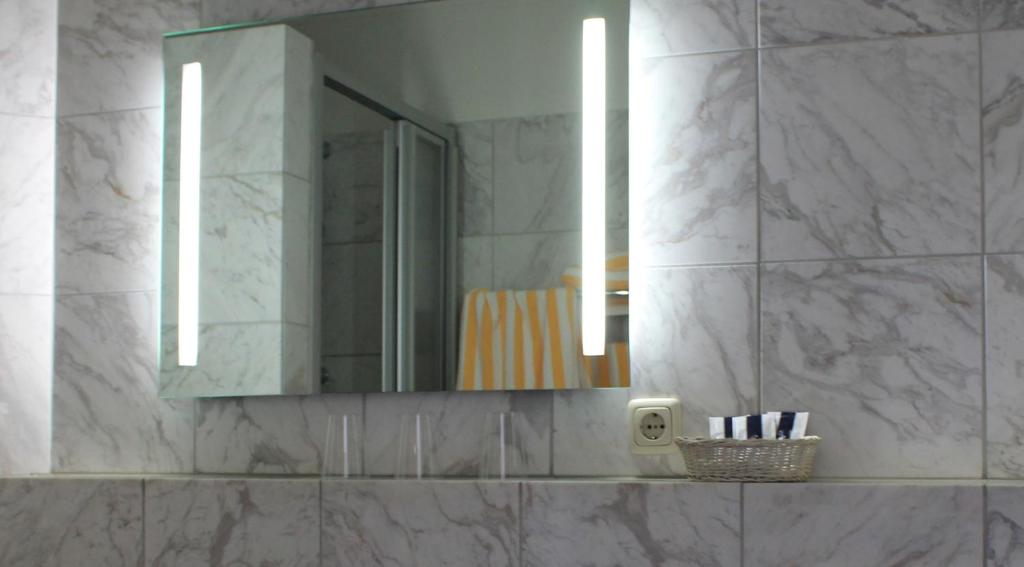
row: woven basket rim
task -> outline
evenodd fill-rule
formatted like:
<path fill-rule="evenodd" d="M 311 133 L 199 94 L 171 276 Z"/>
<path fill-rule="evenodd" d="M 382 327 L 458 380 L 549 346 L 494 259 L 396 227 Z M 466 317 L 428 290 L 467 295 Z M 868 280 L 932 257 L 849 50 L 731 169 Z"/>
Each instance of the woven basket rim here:
<path fill-rule="evenodd" d="M 807 445 L 818 444 L 823 438 L 816 436 L 807 436 L 800 439 L 753 439 L 749 440 L 697 438 L 675 437 L 676 444 L 680 446 L 705 445 L 736 446 L 752 447 L 763 446 L 796 445 Z"/>

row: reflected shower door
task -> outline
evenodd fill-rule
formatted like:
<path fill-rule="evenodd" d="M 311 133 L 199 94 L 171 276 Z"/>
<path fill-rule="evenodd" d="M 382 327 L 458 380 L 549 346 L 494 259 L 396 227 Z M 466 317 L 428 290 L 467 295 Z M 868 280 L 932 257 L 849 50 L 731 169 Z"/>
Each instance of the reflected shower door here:
<path fill-rule="evenodd" d="M 446 265 L 449 260 L 446 256 L 445 219 L 447 181 L 445 175 L 446 146 L 444 140 L 407 121 L 400 121 L 398 127 L 398 260 L 397 391 L 444 390 L 446 297 Z"/>

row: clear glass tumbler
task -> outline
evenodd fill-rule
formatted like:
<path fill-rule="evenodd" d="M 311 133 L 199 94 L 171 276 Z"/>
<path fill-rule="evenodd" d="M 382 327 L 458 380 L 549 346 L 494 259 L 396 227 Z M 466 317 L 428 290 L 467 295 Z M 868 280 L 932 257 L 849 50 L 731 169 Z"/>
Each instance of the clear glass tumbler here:
<path fill-rule="evenodd" d="M 322 472 L 323 477 L 349 478 L 362 475 L 362 439 L 359 420 L 356 416 L 348 414 L 328 415 Z"/>
<path fill-rule="evenodd" d="M 485 417 L 480 448 L 480 478 L 505 478 L 527 476 L 529 472 L 529 460 L 525 447 L 524 439 L 525 421 L 520 413 L 509 411 L 487 413 Z"/>
<path fill-rule="evenodd" d="M 434 450 L 432 420 L 428 414 L 415 413 L 403 415 L 400 422 L 399 438 L 395 463 L 395 478 L 415 478 L 420 479 L 428 477 L 434 474 L 433 454 Z"/>

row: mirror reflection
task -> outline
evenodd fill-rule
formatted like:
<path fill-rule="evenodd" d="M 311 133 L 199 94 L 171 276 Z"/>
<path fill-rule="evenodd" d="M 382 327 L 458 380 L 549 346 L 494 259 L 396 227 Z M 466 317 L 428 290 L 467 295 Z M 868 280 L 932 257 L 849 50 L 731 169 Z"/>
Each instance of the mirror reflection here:
<path fill-rule="evenodd" d="M 327 392 L 566 389 L 629 386 L 627 0 L 530 0 L 515 3 L 449 0 L 316 16 L 237 28 L 174 33 L 165 40 L 165 153 L 161 392 L 169 397 L 309 394 Z M 201 84 L 197 95 L 185 69 L 197 62 Z"/>

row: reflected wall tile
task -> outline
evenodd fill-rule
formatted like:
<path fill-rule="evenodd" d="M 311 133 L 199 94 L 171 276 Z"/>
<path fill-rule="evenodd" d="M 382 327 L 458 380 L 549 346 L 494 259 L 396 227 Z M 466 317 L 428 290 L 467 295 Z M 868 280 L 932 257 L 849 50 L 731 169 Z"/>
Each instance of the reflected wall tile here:
<path fill-rule="evenodd" d="M 419 413 L 430 416 L 434 440 L 433 460 L 437 476 L 476 476 L 479 472 L 479 463 L 483 431 L 480 425 L 487 413 L 511 410 L 520 413 L 525 422 L 523 441 L 531 475 L 550 475 L 551 392 L 530 392 L 429 392 L 397 394 L 370 394 L 366 396 L 365 421 L 365 468 L 368 475 L 394 475 L 401 415 Z"/>
<path fill-rule="evenodd" d="M 381 241 L 383 237 L 383 138 L 381 132 L 362 132 L 338 137 L 330 141 L 330 155 L 323 163 L 324 194 L 323 199 L 323 212 L 324 242 L 328 244 Z"/>
<path fill-rule="evenodd" d="M 630 3 L 630 18 L 631 54 L 647 57 L 756 47 L 756 0 L 639 0 Z"/>
<path fill-rule="evenodd" d="M 312 41 L 289 26 L 265 26 L 170 38 L 164 41 L 164 71 L 166 75 L 165 125 L 167 153 L 164 162 L 164 178 L 177 179 L 179 172 L 182 64 L 198 60 L 203 63 L 202 174 L 206 177 L 261 172 L 285 172 L 305 180 L 310 180 L 312 140 L 310 136 L 313 107 L 311 100 L 312 70 Z"/>
<path fill-rule="evenodd" d="M 53 298 L 46 296 L 22 296 L 0 295 L 0 432 L 0 476 L 34 473 L 47 473 L 50 469 L 50 435 L 52 331 Z"/>
<path fill-rule="evenodd" d="M 348 355 L 344 356 L 323 356 L 320 361 L 321 367 L 321 391 L 328 393 L 367 393 L 380 392 L 382 387 L 382 355 Z M 326 380 L 322 379 L 325 372 Z"/>
<path fill-rule="evenodd" d="M 978 565 L 982 554 L 983 488 L 979 486 L 929 484 L 901 485 L 811 483 L 807 484 L 744 484 L 743 539 L 745 564 L 752 567 L 794 565 L 939 565 L 953 567 Z"/>
<path fill-rule="evenodd" d="M 203 203 L 200 215 L 201 239 L 200 268 L 203 279 L 201 323 L 230 323 L 279 320 L 283 315 L 283 283 L 287 272 L 283 272 L 284 222 L 284 177 L 280 174 L 256 174 L 203 179 Z M 175 306 L 169 304 L 172 312 L 176 311 Z"/>
<path fill-rule="evenodd" d="M 974 31 L 977 25 L 978 0 L 760 0 L 760 12 L 761 44 L 766 46 L 888 37 L 898 35 L 912 35 Z"/>
<path fill-rule="evenodd" d="M 818 453 L 816 475 L 828 477 L 980 477 L 982 469 L 982 394 L 981 390 L 982 276 L 979 258 L 940 258 L 936 259 L 784 264 L 765 266 L 762 281 L 762 350 L 763 410 L 798 408 L 811 411 L 809 430 L 827 440 Z"/>
<path fill-rule="evenodd" d="M 630 114 L 639 132 L 633 159 L 642 169 L 637 178 L 643 179 L 633 201 L 644 208 L 639 233 L 649 265 L 674 265 L 690 263 L 755 261 L 757 257 L 756 109 L 756 53 L 748 52 L 654 59 L 643 62 L 637 78 L 641 100 Z"/>
<path fill-rule="evenodd" d="M 736 484 L 682 483 L 643 483 L 595 482 L 585 483 L 530 482 L 523 485 L 522 524 L 523 552 L 522 565 L 526 567 L 627 565 L 636 567 L 665 565 L 703 567 L 741 565 L 741 515 L 740 486 Z"/>
<path fill-rule="evenodd" d="M 156 367 L 156 299 L 153 293 L 58 296 L 55 311 L 53 434 L 53 472 L 193 472 L 193 404 L 191 400 L 159 400 Z"/>
<path fill-rule="evenodd" d="M 54 116 L 56 66 L 57 0 L 28 2 L 7 1 L 2 4 L 3 22 L 0 32 L 0 113 L 48 117 Z"/>
<path fill-rule="evenodd" d="M 512 567 L 519 565 L 519 487 L 517 483 L 495 482 L 466 483 L 403 481 L 328 481 L 323 483 L 322 524 L 323 563 L 331 565 L 449 565 Z"/>
<path fill-rule="evenodd" d="M 580 170 L 580 118 L 576 113 L 503 120 L 494 122 L 494 232 L 500 234 L 551 231 L 580 230 L 581 223 Z"/>
<path fill-rule="evenodd" d="M 606 185 L 606 224 L 609 230 L 628 228 L 629 220 L 629 110 L 609 110 L 606 117 Z"/>
<path fill-rule="evenodd" d="M 382 284 L 382 243 L 368 243 L 325 246 L 323 250 L 322 269 L 322 287 L 324 291 L 321 310 L 322 318 L 321 329 L 323 340 L 321 349 L 323 355 L 353 355 L 380 354 L 382 347 L 382 311 L 383 307 Z"/>
<path fill-rule="evenodd" d="M 117 567 L 137 567 L 143 562 L 143 486 L 141 480 L 81 479 L 9 479 L 0 479 L 0 561 L 5 567 L 62 567 L 71 565 Z"/>
<path fill-rule="evenodd" d="M 488 236 L 479 236 L 477 237 L 465 237 L 459 238 L 459 299 L 461 307 L 461 301 L 470 290 L 478 288 L 491 289 L 493 285 L 494 259 L 493 253 L 494 249 L 494 237 Z"/>
<path fill-rule="evenodd" d="M 772 50 L 762 52 L 761 149 L 762 245 L 766 259 L 774 260 L 980 252 L 980 180 L 978 122 L 978 49 L 975 36 L 962 35 Z"/>
<path fill-rule="evenodd" d="M 57 198 L 57 288 L 59 292 L 73 293 L 151 290 L 158 285 L 161 131 L 159 110 L 144 110 L 65 118 L 58 121 L 59 176 Z"/>
<path fill-rule="evenodd" d="M 1024 251 L 1024 201 L 1019 197 L 1024 189 L 1024 62 L 1021 57 L 1024 47 L 1024 31 L 1008 31 L 982 34 L 982 58 L 984 67 L 982 93 L 984 153 L 986 234 L 987 252 Z"/>
<path fill-rule="evenodd" d="M 145 485 L 145 547 L 146 565 L 157 567 L 205 565 L 272 565 L 284 567 L 314 567 L 319 565 L 319 536 L 318 532 L 319 484 L 317 480 L 283 479 L 260 479 L 232 480 L 212 479 L 192 480 L 148 479 Z"/>
<path fill-rule="evenodd" d="M 758 371 L 757 270 L 755 266 L 716 268 L 650 269 L 644 280 L 644 299 L 634 310 L 635 318 L 631 340 L 632 397 L 661 396 L 680 396 L 685 406 L 683 430 L 686 436 L 707 436 L 707 417 L 712 416 L 744 415 L 757 412 L 759 392 Z"/>
<path fill-rule="evenodd" d="M 1024 490 L 1019 486 L 1001 486 L 996 483 L 989 483 L 985 489 L 987 505 L 985 523 L 987 540 L 985 544 L 985 567 L 1013 567 L 1024 563 Z"/>
<path fill-rule="evenodd" d="M 633 455 L 630 451 L 628 404 L 631 390 L 624 388 L 554 392 L 552 442 L 553 476 L 646 476 L 661 477 L 678 476 L 686 472 L 681 453 L 658 456 Z"/>
<path fill-rule="evenodd" d="M 256 474 L 320 474 L 324 448 L 328 416 L 347 414 L 362 422 L 362 395 L 322 395 L 313 396 L 274 398 L 249 397 L 245 398 L 199 400 L 197 405 L 196 448 L 196 472 L 203 473 Z"/>
<path fill-rule="evenodd" d="M 581 234 L 577 232 L 552 232 L 530 234 L 500 235 L 495 237 L 493 263 L 494 261 L 494 275 L 493 284 L 496 289 L 515 289 L 519 290 L 536 289 L 561 286 L 561 276 L 566 269 L 573 266 L 580 266 L 582 261 L 582 249 Z"/>
<path fill-rule="evenodd" d="M 54 119 L 12 116 L 0 114 L 0 132 L 4 133 L 0 141 L 0 229 L 0 293 L 53 293 L 54 183 Z"/>
<path fill-rule="evenodd" d="M 190 367 L 178 366 L 178 329 L 176 325 L 163 325 L 160 340 L 161 356 L 158 380 L 159 396 L 182 398 L 202 396 L 267 395 L 282 394 L 282 382 L 285 327 L 292 326 L 278 323 L 204 324 L 198 327 L 198 365 Z"/>
<path fill-rule="evenodd" d="M 986 348 L 987 444 L 988 476 L 994 478 L 1024 478 L 1024 448 L 1020 441 L 1024 433 L 1024 417 L 1020 410 L 1024 402 L 1024 353 L 1021 349 L 1021 339 L 1024 335 L 1024 256 L 989 256 L 986 260 Z"/>
<path fill-rule="evenodd" d="M 456 128 L 459 164 L 457 174 L 458 183 L 459 223 L 459 235 L 464 236 L 492 234 L 494 230 L 494 121 L 458 124 Z"/>
<path fill-rule="evenodd" d="M 1024 27 L 1024 0 L 981 0 L 981 13 L 980 17 L 982 30 L 1017 28 Z"/>
<path fill-rule="evenodd" d="M 234 23 L 278 19 L 338 11 L 361 9 L 422 1 L 422 0 L 220 0 L 203 0 L 202 5 L 202 23 L 203 27 Z"/>
<path fill-rule="evenodd" d="M 163 93 L 162 33 L 198 27 L 200 1 L 196 0 L 76 0 L 72 2 L 59 2 L 58 79 L 59 115 L 64 116 L 87 113 L 155 107 L 162 105 Z"/>

